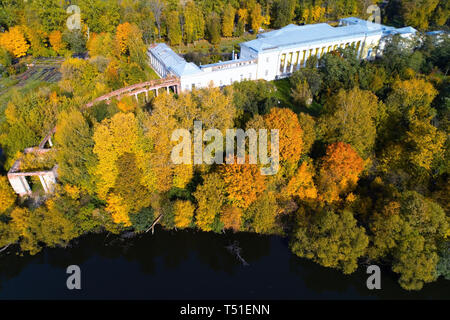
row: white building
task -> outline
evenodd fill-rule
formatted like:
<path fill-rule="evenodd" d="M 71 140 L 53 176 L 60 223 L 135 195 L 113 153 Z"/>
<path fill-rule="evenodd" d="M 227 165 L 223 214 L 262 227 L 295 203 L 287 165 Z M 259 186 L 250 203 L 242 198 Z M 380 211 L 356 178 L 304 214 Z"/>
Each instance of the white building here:
<path fill-rule="evenodd" d="M 170 73 L 180 78 L 181 90 L 190 90 L 195 87 L 206 87 L 211 83 L 215 86 L 223 86 L 244 80 L 264 79 L 270 81 L 288 76 L 294 71 L 305 66 L 307 59 L 312 56 L 320 57 L 326 53 L 337 49 L 351 46 L 355 48 L 360 59 L 370 59 L 381 53 L 386 39 L 395 34 L 399 34 L 403 37 L 410 38 L 417 32 L 413 27 L 398 28 L 390 27 L 366 21 L 358 18 L 351 17 L 340 20 L 339 26 L 333 27 L 325 23 L 314 24 L 299 26 L 291 24 L 274 31 L 259 34 L 257 39 L 246 42 L 240 44 L 241 50 L 239 59 L 198 66 L 193 63 L 188 63 L 165 44 L 161 43 L 151 46 L 148 51 L 149 61 L 159 76 L 165 77 Z"/>

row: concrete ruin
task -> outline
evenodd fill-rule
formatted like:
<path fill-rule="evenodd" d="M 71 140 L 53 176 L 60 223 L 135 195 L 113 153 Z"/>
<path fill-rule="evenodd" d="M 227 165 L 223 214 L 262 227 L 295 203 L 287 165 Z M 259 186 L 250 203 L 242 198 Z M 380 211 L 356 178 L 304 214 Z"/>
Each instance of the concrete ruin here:
<path fill-rule="evenodd" d="M 39 179 L 45 193 L 52 193 L 55 187 L 57 176 L 57 170 L 58 166 L 56 165 L 50 170 L 44 170 L 25 172 L 21 171 L 22 158 L 18 158 L 14 163 L 10 170 L 8 172 L 7 176 L 10 183 L 15 192 L 20 196 L 32 195 L 32 191 L 26 177 L 37 176 Z M 51 137 L 55 131 L 54 128 L 42 141 L 37 148 L 28 148 L 24 150 L 24 155 L 33 153 L 39 156 L 48 152 L 52 149 L 44 147 L 48 143 L 50 147 L 52 146 Z"/>

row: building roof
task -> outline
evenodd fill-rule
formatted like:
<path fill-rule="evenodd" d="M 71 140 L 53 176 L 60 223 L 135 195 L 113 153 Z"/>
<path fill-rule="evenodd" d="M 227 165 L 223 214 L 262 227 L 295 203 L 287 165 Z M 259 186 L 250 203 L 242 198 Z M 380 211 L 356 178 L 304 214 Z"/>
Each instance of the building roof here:
<path fill-rule="evenodd" d="M 260 34 L 257 39 L 242 43 L 241 45 L 246 46 L 258 52 L 276 50 L 297 46 L 303 43 L 307 44 L 320 43 L 329 40 L 343 39 L 343 40 L 352 38 L 356 36 L 375 35 L 385 35 L 389 33 L 406 33 L 415 32 L 415 29 L 409 27 L 398 29 L 371 22 L 353 17 L 340 19 L 340 26 L 333 27 L 325 23 L 312 24 L 299 26 L 298 25 L 290 24 L 278 30 Z"/>
<path fill-rule="evenodd" d="M 178 76 L 183 76 L 190 75 L 202 72 L 202 71 L 198 66 L 193 63 L 189 63 L 183 58 L 177 54 L 169 47 L 164 43 L 159 43 L 149 49 L 155 57 L 156 57 L 165 65 L 168 70 Z"/>

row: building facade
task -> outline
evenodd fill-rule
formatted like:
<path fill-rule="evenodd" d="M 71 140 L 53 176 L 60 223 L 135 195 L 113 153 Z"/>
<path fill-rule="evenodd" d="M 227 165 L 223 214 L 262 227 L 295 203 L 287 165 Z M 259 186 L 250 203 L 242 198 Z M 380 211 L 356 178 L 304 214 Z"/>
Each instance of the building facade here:
<path fill-rule="evenodd" d="M 339 25 L 335 27 L 325 23 L 313 24 L 300 26 L 291 24 L 277 30 L 259 34 L 257 39 L 246 42 L 240 44 L 241 49 L 239 58 L 228 61 L 222 61 L 217 63 L 199 66 L 186 61 L 163 43 L 152 45 L 148 50 L 149 61 L 154 70 L 162 77 L 174 75 L 180 79 L 181 91 L 210 86 L 226 86 L 238 81 L 263 79 L 269 81 L 286 77 L 295 71 L 305 66 L 307 59 L 313 56 L 320 58 L 325 54 L 339 48 L 354 47 L 360 59 L 371 59 L 381 54 L 387 39 L 395 34 L 411 39 L 417 31 L 412 27 L 398 28 L 390 27 L 352 17 L 340 20 Z"/>

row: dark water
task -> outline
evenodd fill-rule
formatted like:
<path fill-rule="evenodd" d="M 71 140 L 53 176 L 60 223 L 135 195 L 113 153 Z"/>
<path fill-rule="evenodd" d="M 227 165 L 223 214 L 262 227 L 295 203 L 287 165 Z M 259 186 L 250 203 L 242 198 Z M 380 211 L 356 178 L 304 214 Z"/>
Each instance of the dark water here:
<path fill-rule="evenodd" d="M 361 267 L 353 274 L 347 277 L 338 271 L 322 267 L 307 260 L 298 258 L 290 252 L 286 239 L 248 234 L 220 235 L 189 231 L 170 232 L 157 230 L 154 235 L 148 234 L 130 239 L 121 239 L 117 237 L 103 235 L 91 235 L 79 240 L 70 248 L 47 249 L 35 256 L 17 256 L 13 253 L 0 255 L 0 299 L 178 299 L 378 299 L 414 299 L 418 298 L 435 299 L 450 299 L 450 281 L 441 280 L 427 285 L 419 292 L 408 292 L 398 287 L 396 275 L 382 269 L 382 289 L 373 291 L 367 289 L 365 267 Z M 82 273 L 82 290 L 66 290 L 66 267 L 73 264 L 79 265 Z M 239 241 L 243 257 L 250 265 L 245 267 L 225 247 L 235 240 Z"/>

